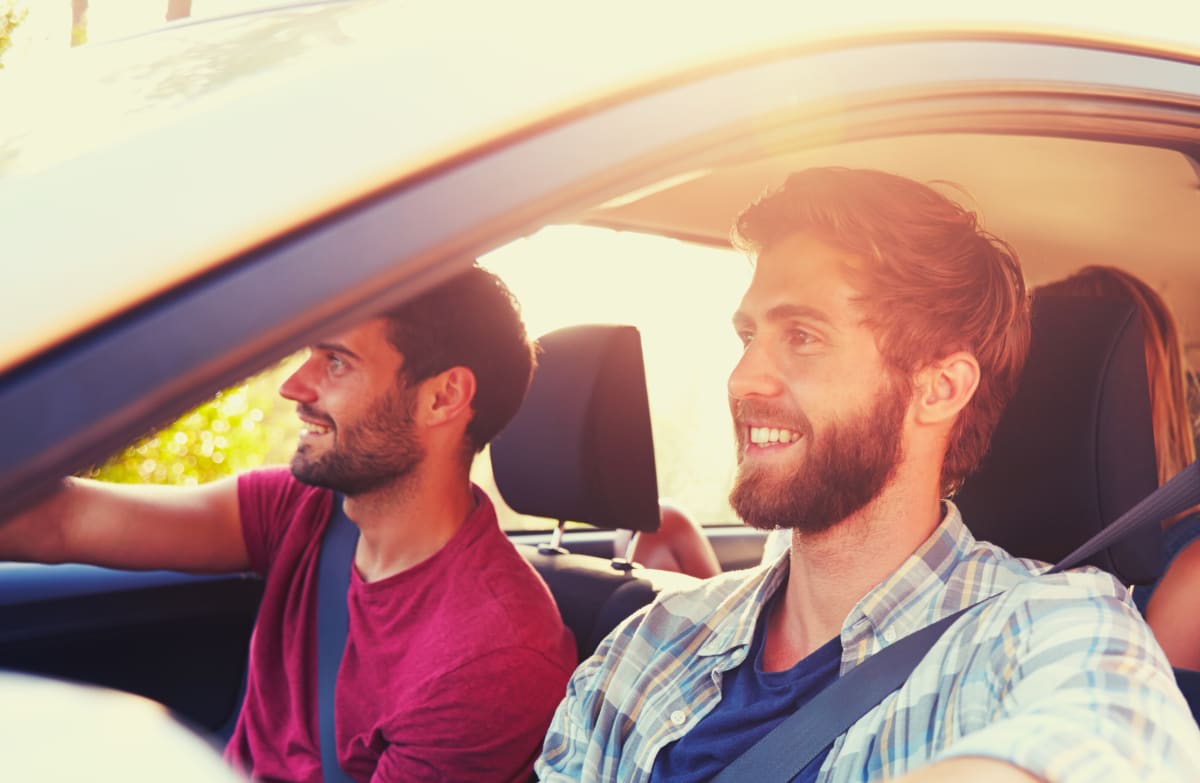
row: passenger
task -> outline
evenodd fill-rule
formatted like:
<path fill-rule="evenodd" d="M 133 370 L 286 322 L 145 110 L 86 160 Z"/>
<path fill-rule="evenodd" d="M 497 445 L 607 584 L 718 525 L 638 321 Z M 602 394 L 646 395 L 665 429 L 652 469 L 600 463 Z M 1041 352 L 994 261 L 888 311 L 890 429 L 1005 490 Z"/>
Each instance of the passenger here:
<path fill-rule="evenodd" d="M 1111 266 L 1088 266 L 1065 279 L 1038 288 L 1036 294 L 1114 297 L 1134 302 L 1142 319 L 1159 483 L 1164 483 L 1197 459 L 1189 406 L 1184 354 L 1174 319 L 1164 301 L 1151 287 L 1133 275 Z M 1164 522 L 1163 554 L 1164 574 L 1154 586 L 1134 588 L 1134 598 L 1173 667 L 1200 669 L 1200 506 Z"/>
<path fill-rule="evenodd" d="M 679 572 L 706 579 L 721 572 L 721 567 L 715 551 L 703 530 L 684 509 L 671 503 L 660 502 L 660 529 L 652 533 L 640 532 L 632 550 L 628 548 L 633 534 L 626 530 L 618 530 L 614 539 L 614 553 L 646 567 Z"/>
<path fill-rule="evenodd" d="M 952 625 L 904 684 L 813 759 L 795 780 L 1127 780 L 1194 781 L 1200 773 L 1200 733 L 1152 635 L 1115 578 L 1091 568 L 1038 577 L 1039 569 L 973 537 L 948 496 L 979 461 L 1022 368 L 1029 341 L 1029 307 L 1013 249 L 979 228 L 975 216 L 924 185 L 881 172 L 816 168 L 796 174 L 740 214 L 733 236 L 754 257 L 754 277 L 732 321 L 746 348 L 727 385 L 738 441 L 738 473 L 730 501 L 745 521 L 759 528 L 792 528 L 790 555 L 767 567 L 715 577 L 688 591 L 666 593 L 617 628 L 574 674 L 536 767 L 542 781 L 708 780 L 823 688 L 899 638 L 995 593 Z"/>
<path fill-rule="evenodd" d="M 378 781 L 453 780 L 525 781 L 575 661 L 575 646 L 545 585 L 499 529 L 490 499 L 467 479 L 473 457 L 517 411 L 532 373 L 532 352 L 513 297 L 499 279 L 477 267 L 380 317 L 314 343 L 305 362 L 280 388 L 305 425 L 289 468 L 261 469 L 199 487 L 128 487 L 68 478 L 57 495 L 0 527 L 0 554 L 21 560 L 87 562 L 122 568 L 216 572 L 252 569 L 267 579 L 251 645 L 245 700 L 225 756 L 256 779 L 319 782 L 323 778 L 316 698 L 316 577 L 319 543 L 331 513 L 332 489 L 345 494 L 344 512 L 360 529 L 348 591 L 349 629 L 336 697 L 337 756 L 353 779 Z"/>

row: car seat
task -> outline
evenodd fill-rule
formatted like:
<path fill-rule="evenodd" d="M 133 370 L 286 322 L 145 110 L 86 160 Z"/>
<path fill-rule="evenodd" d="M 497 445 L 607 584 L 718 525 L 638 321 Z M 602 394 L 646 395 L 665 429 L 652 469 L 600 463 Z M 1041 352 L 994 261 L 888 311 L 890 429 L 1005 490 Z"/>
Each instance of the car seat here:
<path fill-rule="evenodd" d="M 1032 339 L 1028 359 L 1017 391 L 999 421 L 989 453 L 954 498 L 974 536 L 997 544 L 1015 555 L 1056 563 L 1158 487 L 1158 480 L 1141 321 L 1134 304 L 1119 299 L 1041 295 L 1034 298 Z M 1116 575 L 1127 585 L 1152 583 L 1161 574 L 1161 531 L 1157 525 L 1148 525 L 1097 553 L 1086 562 Z M 1176 669 L 1176 680 L 1200 722 L 1200 672 Z"/>
<path fill-rule="evenodd" d="M 988 455 L 953 498 L 974 535 L 1018 555 L 1055 563 L 1157 488 L 1157 472 L 1141 324 L 1134 306 L 1121 300 L 1070 296 L 1037 296 L 1032 305 L 1033 330 L 1029 354 L 1018 388 L 998 423 Z M 1161 532 L 1151 525 L 1097 553 L 1088 562 L 1114 574 L 1128 585 L 1154 582 L 1161 570 Z"/>
<path fill-rule="evenodd" d="M 523 405 L 506 428 L 492 442 L 490 449 L 495 483 L 505 502 L 518 513 L 554 519 L 559 523 L 548 545 L 518 547 L 550 587 L 565 623 L 575 634 L 580 660 L 589 656 L 600 642 L 622 619 L 652 600 L 663 589 L 688 586 L 698 581 L 682 574 L 634 567 L 622 558 L 607 559 L 567 552 L 561 545 L 563 529 L 571 521 L 611 530 L 655 531 L 659 524 L 658 490 L 640 336 L 635 327 L 622 325 L 581 325 L 558 330 L 541 337 L 537 370 Z"/>

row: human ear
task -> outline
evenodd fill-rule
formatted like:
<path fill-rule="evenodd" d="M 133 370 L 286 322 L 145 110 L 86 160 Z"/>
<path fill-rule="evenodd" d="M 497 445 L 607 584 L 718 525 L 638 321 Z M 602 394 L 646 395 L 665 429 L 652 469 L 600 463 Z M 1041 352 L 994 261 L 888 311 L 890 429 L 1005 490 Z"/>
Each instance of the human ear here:
<path fill-rule="evenodd" d="M 977 359 L 970 352 L 960 351 L 951 354 L 919 371 L 917 375 L 917 392 L 914 397 L 915 419 L 919 424 L 937 424 L 950 421 L 967 405 L 977 389 L 980 378 L 980 369 Z"/>
<path fill-rule="evenodd" d="M 451 421 L 465 415 L 469 418 L 472 413 L 472 404 L 477 388 L 475 375 L 468 367 L 456 366 L 425 380 L 422 386 L 426 404 L 423 411 L 427 424 L 436 425 Z"/>

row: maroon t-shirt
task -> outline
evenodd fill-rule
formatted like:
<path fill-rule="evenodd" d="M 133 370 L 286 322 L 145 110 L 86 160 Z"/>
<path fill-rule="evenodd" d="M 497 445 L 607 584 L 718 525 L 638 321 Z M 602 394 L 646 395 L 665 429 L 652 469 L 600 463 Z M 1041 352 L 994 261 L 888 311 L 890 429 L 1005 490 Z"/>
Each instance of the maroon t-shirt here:
<path fill-rule="evenodd" d="M 357 781 L 526 781 L 575 662 L 575 647 L 545 584 L 499 529 L 491 501 L 476 487 L 478 505 L 455 536 L 436 554 L 406 571 L 368 584 L 353 569 L 348 594 L 349 634 L 335 695 L 338 758 L 343 768 Z M 261 781 L 322 781 L 316 679 L 316 592 L 319 543 L 330 516 L 332 493 L 301 484 L 284 468 L 244 473 L 238 484 L 241 520 L 252 567 L 267 579 L 251 646 L 245 701 L 225 757 Z"/>

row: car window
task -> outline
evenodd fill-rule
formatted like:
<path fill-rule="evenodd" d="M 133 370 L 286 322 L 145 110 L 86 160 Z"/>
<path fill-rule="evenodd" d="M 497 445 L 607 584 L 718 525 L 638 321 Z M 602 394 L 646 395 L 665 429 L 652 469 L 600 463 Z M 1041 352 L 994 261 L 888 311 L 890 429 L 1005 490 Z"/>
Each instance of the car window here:
<path fill-rule="evenodd" d="M 553 226 L 486 255 L 480 262 L 505 280 L 519 300 L 531 337 L 577 323 L 625 323 L 637 326 L 642 335 L 660 495 L 686 508 L 702 525 L 725 524 L 735 521 L 727 500 L 734 467 L 734 451 L 724 383 L 741 349 L 728 320 L 749 280 L 750 267 L 742 254 L 650 235 L 581 226 Z M 266 464 L 284 464 L 289 460 L 300 428 L 292 404 L 278 396 L 278 388 L 300 359 L 297 355 L 227 390 L 83 475 L 110 481 L 197 484 Z M 495 498 L 502 526 L 509 530 L 547 529 L 553 521 L 519 516 L 504 504 L 491 475 L 490 456 L 485 452 L 476 462 L 471 477 Z"/>
<path fill-rule="evenodd" d="M 752 271 L 741 253 L 649 235 L 582 226 L 552 226 L 482 257 L 479 262 L 504 278 L 521 303 L 528 329 L 533 336 L 578 323 L 625 323 L 637 326 L 642 336 L 660 496 L 684 506 L 700 524 L 726 524 L 736 521 L 727 499 L 733 476 L 735 452 L 726 395 L 726 377 L 742 350 L 729 321 Z M 522 517 L 503 507 L 500 521 L 509 529 L 546 528 L 550 522 Z M 501 503 L 490 473 L 490 459 L 478 459 L 472 477 Z"/>

